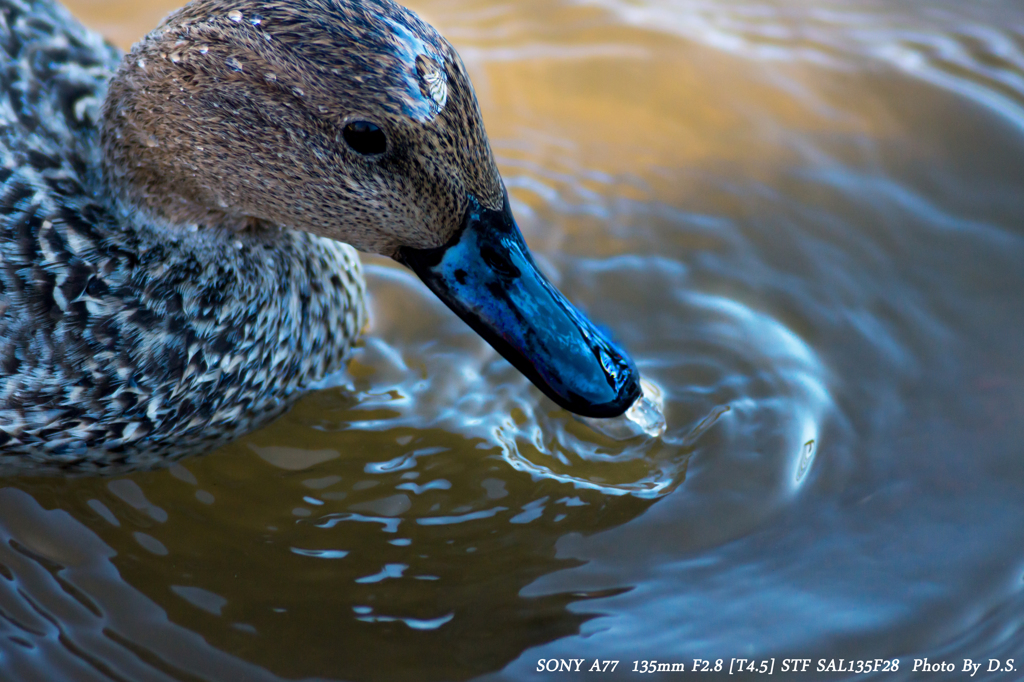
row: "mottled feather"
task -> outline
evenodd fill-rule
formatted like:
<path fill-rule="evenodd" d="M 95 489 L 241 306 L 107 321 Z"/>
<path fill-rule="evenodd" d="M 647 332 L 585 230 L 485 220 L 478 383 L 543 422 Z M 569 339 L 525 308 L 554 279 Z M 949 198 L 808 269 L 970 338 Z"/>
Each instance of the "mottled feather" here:
<path fill-rule="evenodd" d="M 347 349 L 364 323 L 364 286 L 357 255 L 352 247 L 305 232 L 266 224 L 240 231 L 183 225 L 179 232 L 154 230 L 149 223 L 128 221 L 111 206 L 100 175 L 99 122 L 107 85 L 121 58 L 117 50 L 78 24 L 63 8 L 47 0 L 0 0 L 0 359 L 0 471 L 120 471 L 148 466 L 215 447 L 283 412 L 310 382 L 342 367 Z"/>

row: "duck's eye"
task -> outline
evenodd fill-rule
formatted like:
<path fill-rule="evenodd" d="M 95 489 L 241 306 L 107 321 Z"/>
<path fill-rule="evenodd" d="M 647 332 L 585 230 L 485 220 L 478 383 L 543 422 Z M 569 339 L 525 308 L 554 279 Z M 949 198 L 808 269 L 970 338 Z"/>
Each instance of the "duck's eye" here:
<path fill-rule="evenodd" d="M 376 125 L 366 121 L 356 121 L 348 124 L 343 130 L 343 137 L 347 144 L 358 153 L 365 155 L 376 155 L 385 152 L 387 147 L 387 141 L 384 132 Z"/>

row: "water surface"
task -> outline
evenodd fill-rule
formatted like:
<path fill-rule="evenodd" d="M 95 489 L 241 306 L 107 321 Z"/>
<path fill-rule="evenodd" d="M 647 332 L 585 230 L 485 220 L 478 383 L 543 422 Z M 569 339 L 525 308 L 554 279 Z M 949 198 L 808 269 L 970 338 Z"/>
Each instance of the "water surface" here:
<path fill-rule="evenodd" d="M 676 662 L 732 657 L 901 658 L 900 672 L 879 679 L 914 679 L 911 660 L 1024 659 L 1024 75 L 1024 7 L 1015 1 L 746 0 L 432 0 L 415 6 L 460 49 L 477 86 L 486 123 L 522 229 L 548 276 L 633 354 L 642 372 L 665 390 L 666 436 L 619 442 L 595 433 L 544 398 L 404 270 L 382 259 L 367 259 L 373 321 L 349 368 L 276 423 L 218 452 L 164 470 L 111 479 L 7 479 L 0 487 L 0 664 L 4 679 L 145 680 L 533 680 L 539 658 L 619 659 L 618 679 L 642 659 Z M 145 33 L 172 4 L 76 0 L 71 9 L 124 46 Z"/>

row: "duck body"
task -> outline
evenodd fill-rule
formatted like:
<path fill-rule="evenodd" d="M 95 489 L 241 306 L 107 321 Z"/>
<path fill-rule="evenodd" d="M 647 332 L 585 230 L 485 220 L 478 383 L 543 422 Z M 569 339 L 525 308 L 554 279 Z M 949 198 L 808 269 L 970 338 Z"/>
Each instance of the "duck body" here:
<path fill-rule="evenodd" d="M 492 155 L 468 74 L 453 47 L 412 13 L 388 0 L 197 0 L 172 14 L 126 56 L 86 29 L 52 0 L 0 0 L 0 473 L 119 472 L 151 467 L 221 445 L 282 413 L 313 382 L 343 367 L 346 354 L 365 322 L 365 288 L 356 249 L 391 256 L 415 271 L 434 293 L 559 405 L 587 416 L 617 416 L 641 394 L 634 364 L 540 275 L 512 216 L 509 201 Z"/>
<path fill-rule="evenodd" d="M 0 126 L 0 471 L 53 469 L 109 471 L 145 467 L 212 448 L 264 423 L 286 409 L 306 385 L 342 367 L 347 349 L 365 322 L 364 285 L 357 252 L 349 245 L 296 230 L 268 229 L 227 232 L 181 226 L 179 235 L 142 230 L 113 214 L 98 187 L 98 119 L 108 82 L 123 56 L 53 2 L 4 0 L 0 2 Z"/>

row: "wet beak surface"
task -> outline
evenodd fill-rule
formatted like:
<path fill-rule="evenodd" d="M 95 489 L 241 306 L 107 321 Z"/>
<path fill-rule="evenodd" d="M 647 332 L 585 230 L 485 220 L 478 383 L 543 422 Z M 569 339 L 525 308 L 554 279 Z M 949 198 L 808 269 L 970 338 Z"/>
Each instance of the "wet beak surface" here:
<path fill-rule="evenodd" d="M 401 248 L 395 258 L 412 269 L 441 300 L 559 406 L 586 417 L 614 417 L 624 413 L 641 394 L 639 374 L 632 360 L 602 333 L 539 272 L 512 215 L 506 193 L 502 211 L 483 209 L 472 196 L 461 228 L 446 245 L 431 249 Z"/>

